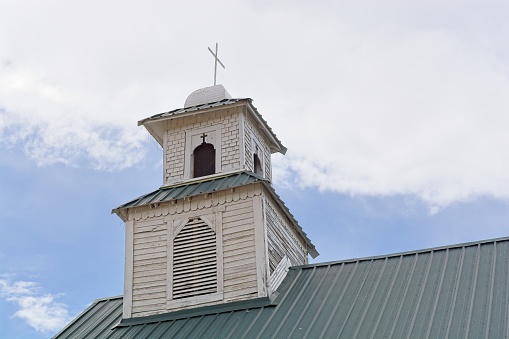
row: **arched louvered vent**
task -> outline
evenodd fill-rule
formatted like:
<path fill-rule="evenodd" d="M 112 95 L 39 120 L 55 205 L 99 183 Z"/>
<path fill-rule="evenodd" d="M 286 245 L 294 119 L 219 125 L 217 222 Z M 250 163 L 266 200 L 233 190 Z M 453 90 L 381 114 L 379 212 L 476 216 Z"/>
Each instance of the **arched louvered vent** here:
<path fill-rule="evenodd" d="M 216 237 L 214 232 L 202 219 L 198 218 L 188 222 L 174 239 L 173 254 L 173 299 L 187 298 L 217 292 L 217 268 L 216 245 Z"/>

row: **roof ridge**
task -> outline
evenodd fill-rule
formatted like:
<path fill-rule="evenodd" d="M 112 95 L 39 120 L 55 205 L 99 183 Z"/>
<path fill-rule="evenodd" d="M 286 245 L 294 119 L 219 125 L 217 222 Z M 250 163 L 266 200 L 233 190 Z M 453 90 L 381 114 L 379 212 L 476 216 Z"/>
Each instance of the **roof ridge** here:
<path fill-rule="evenodd" d="M 289 269 L 306 269 L 310 268 L 334 265 L 352 262 L 375 260 L 408 255 L 412 255 L 443 250 L 464 247 L 468 247 L 477 245 L 507 241 L 509 241 L 509 236 L 502 237 L 468 242 L 440 246 L 414 250 L 372 256 L 352 258 L 318 263 L 315 263 L 304 265 L 293 266 Z"/>

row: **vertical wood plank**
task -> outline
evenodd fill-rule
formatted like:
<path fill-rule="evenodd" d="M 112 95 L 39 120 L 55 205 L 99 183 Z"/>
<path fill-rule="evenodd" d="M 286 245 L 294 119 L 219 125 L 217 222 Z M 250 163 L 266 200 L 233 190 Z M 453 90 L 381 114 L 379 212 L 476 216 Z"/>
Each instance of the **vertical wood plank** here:
<path fill-rule="evenodd" d="M 224 289 L 223 268 L 223 245 L 222 234 L 223 230 L 222 219 L 223 221 L 222 211 L 218 211 L 215 215 L 215 226 L 216 238 L 217 260 L 217 293 L 223 293 Z"/>
<path fill-rule="evenodd" d="M 167 231 L 167 279 L 166 290 L 167 288 L 166 299 L 167 303 L 172 300 L 173 296 L 172 288 L 173 284 L 173 240 L 175 236 L 175 228 L 180 226 L 181 222 L 172 220 L 168 218 L 166 219 Z"/>
<path fill-rule="evenodd" d="M 130 318 L 132 315 L 132 299 L 133 277 L 133 267 L 134 263 L 133 256 L 133 248 L 134 244 L 133 237 L 134 230 L 133 229 L 133 220 L 126 221 L 125 249 L 125 262 L 124 285 L 123 308 L 123 318 Z"/>
<path fill-rule="evenodd" d="M 168 173 L 169 169 L 169 165 L 167 162 L 168 141 L 168 135 L 169 131 L 167 130 L 163 135 L 163 185 L 167 183 L 168 178 L 169 174 Z"/>
<path fill-rule="evenodd" d="M 268 276 L 266 267 L 267 267 L 266 260 L 267 262 L 266 251 L 266 239 L 263 214 L 263 205 L 262 196 L 257 196 L 253 198 L 253 214 L 254 220 L 256 263 L 257 283 L 258 293 L 258 297 L 264 297 L 268 295 L 267 288 Z"/>
<path fill-rule="evenodd" d="M 243 169 L 247 169 L 245 158 L 246 154 L 245 153 L 245 146 L 244 148 L 245 140 L 245 125 L 244 127 L 245 122 L 245 118 L 246 106 L 244 106 L 243 105 L 241 113 L 240 111 L 239 127 L 240 131 L 239 130 L 240 140 L 239 146 L 240 156 L 240 167 Z"/>

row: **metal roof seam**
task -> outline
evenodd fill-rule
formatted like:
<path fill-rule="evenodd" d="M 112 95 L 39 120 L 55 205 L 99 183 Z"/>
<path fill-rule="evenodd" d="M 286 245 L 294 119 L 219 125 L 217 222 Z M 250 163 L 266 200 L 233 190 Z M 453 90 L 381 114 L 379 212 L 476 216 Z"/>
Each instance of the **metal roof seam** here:
<path fill-rule="evenodd" d="M 299 271 L 288 286 L 283 285 L 286 281 L 288 284 L 288 280 L 292 277 L 288 275 L 284 278 L 283 282 L 280 287 L 286 287 L 285 291 L 284 289 L 284 294 L 279 296 L 281 299 L 279 303 L 283 303 L 287 298 L 293 287 L 296 283 L 302 272 L 303 271 Z M 268 326 L 275 315 L 275 311 L 269 318 L 266 322 L 264 326 L 259 330 L 259 335 L 255 338 L 259 339 L 265 330 Z"/>
<path fill-rule="evenodd" d="M 469 311 L 468 319 L 466 323 L 465 337 L 469 336 L 470 329 L 473 310 L 473 306 L 476 295 L 476 287 L 478 279 L 477 280 L 479 270 L 480 258 L 481 245 L 479 244 L 477 249 L 478 255 L 476 256 L 475 271 L 473 278 L 473 284 L 471 297 Z"/>
<path fill-rule="evenodd" d="M 508 282 L 505 286 L 506 288 L 505 299 L 506 301 L 509 297 L 509 283 Z M 509 317 L 508 315 L 509 311 L 509 307 L 505 307 L 505 319 L 508 319 Z M 506 325 L 506 334 L 505 332 L 506 337 L 509 337 L 509 321 Z M 509 281 L 509 268 L 507 271 L 506 281 Z"/>
<path fill-rule="evenodd" d="M 326 268 L 326 272 L 323 275 L 314 291 L 310 297 L 303 310 L 307 310 L 309 306 L 318 292 L 327 274 L 330 269 L 330 265 Z M 298 325 L 305 313 L 303 312 L 302 312 L 296 321 L 294 326 L 289 334 L 289 337 L 291 337 L 295 331 L 295 330 L 298 326 Z"/>
<path fill-rule="evenodd" d="M 321 332 L 318 338 L 323 338 L 325 333 L 329 326 L 332 319 L 338 308 L 344 296 L 346 291 L 350 284 L 355 272 L 357 271 L 359 264 L 359 262 L 357 261 L 353 270 L 348 277 L 347 282 L 342 287 L 342 291 L 334 306 L 334 307 L 330 314 L 326 323 L 323 327 Z"/>
<path fill-rule="evenodd" d="M 377 291 L 378 287 L 379 284 L 382 277 L 388 261 L 388 258 L 386 258 L 378 275 L 378 277 L 374 287 L 371 292 L 367 305 L 368 306 L 364 308 L 364 311 L 360 319 L 362 320 L 365 319 L 366 314 L 370 308 L 373 298 Z M 358 337 L 358 334 L 361 328 L 362 321 L 359 321 L 353 337 Z"/>
<path fill-rule="evenodd" d="M 381 305 L 378 317 L 372 329 L 370 339 L 374 339 L 379 325 L 383 314 L 385 313 L 390 293 L 386 292 L 383 304 Z M 392 279 L 388 290 L 392 292 L 395 282 L 401 268 L 402 262 L 402 256 L 400 256 L 399 259 L 395 274 L 392 275 Z"/>
<path fill-rule="evenodd" d="M 361 293 L 369 275 L 371 269 L 373 265 L 374 260 L 371 260 L 369 264 L 369 268 L 367 269 L 365 274 L 362 280 L 362 282 L 358 288 L 352 303 L 349 309 L 341 327 L 337 333 L 337 337 L 339 338 L 343 332 L 343 331 L 346 326 L 355 306 L 356 301 L 358 300 L 359 296 Z"/>
<path fill-rule="evenodd" d="M 246 328 L 241 336 L 241 338 L 246 338 L 247 333 L 249 333 L 249 332 L 253 326 L 258 320 L 261 314 L 262 314 L 265 307 L 261 307 L 263 308 L 258 309 L 258 313 L 255 318 L 256 319 L 253 319 L 248 327 Z"/>
<path fill-rule="evenodd" d="M 416 266 L 419 253 L 416 253 L 413 260 L 412 267 L 410 271 L 410 274 L 405 284 L 403 295 L 400 302 L 399 303 L 394 322 L 389 333 L 389 337 L 392 337 L 400 316 L 403 305 L 411 283 L 412 278 L 415 272 L 415 268 Z"/>
<path fill-rule="evenodd" d="M 492 311 L 493 296 L 495 281 L 495 270 L 497 259 L 497 244 L 496 241 L 494 244 L 494 248 L 492 262 L 490 288 L 488 305 L 488 309 L 487 314 L 490 315 Z M 488 316 L 486 329 L 484 337 L 487 338 L 489 337 L 489 333 L 490 323 L 491 317 Z M 509 328 L 508 330 L 508 335 L 509 333 Z"/>
<path fill-rule="evenodd" d="M 455 290 L 458 290 L 459 285 L 460 281 L 459 277 L 461 277 L 461 274 L 463 269 L 463 265 L 465 253 L 465 247 L 462 247 L 462 251 L 461 253 L 459 267 L 457 275 L 458 278 L 455 285 Z M 451 311 L 449 317 L 445 337 L 449 337 L 449 334 L 454 313 L 455 312 Z M 457 295 L 456 293 L 453 297 L 453 301 L 451 305 L 451 310 L 454 310 L 456 303 L 457 299 Z"/>
<path fill-rule="evenodd" d="M 343 271 L 345 266 L 344 265 L 340 265 L 339 273 L 337 274 L 336 275 L 329 287 L 329 288 L 318 309 L 322 309 L 328 299 L 333 288 L 336 284 L 340 276 Z M 319 315 L 319 312 L 316 312 L 313 318 L 310 323 L 309 327 L 305 333 L 304 333 L 303 337 L 306 338 L 313 327 L 314 324 L 316 320 Z M 327 265 L 328 271 L 331 267 L 331 265 L 330 264 L 328 267 Z"/>
<path fill-rule="evenodd" d="M 407 339 L 410 339 L 415 324 L 415 320 L 417 316 L 417 310 L 420 306 L 426 285 L 428 281 L 429 275 L 433 260 L 433 255 L 436 251 L 431 251 L 430 253 L 430 257 L 428 260 L 428 264 L 426 269 L 426 273 L 424 277 L 424 280 L 421 286 L 419 293 L 416 310 L 413 313 L 411 322 L 408 330 Z"/>
<path fill-rule="evenodd" d="M 450 249 L 446 249 L 446 251 L 440 279 L 438 285 L 438 289 L 435 294 L 435 299 L 433 305 L 433 309 L 431 313 L 432 315 L 429 321 L 428 326 L 425 337 L 427 338 L 429 337 L 432 326 L 434 319 L 433 315 L 435 315 L 439 299 L 439 296 L 442 290 L 445 274 L 448 262 Z"/>
<path fill-rule="evenodd" d="M 288 307 L 289 309 L 293 309 L 300 298 L 306 290 L 306 289 L 310 282 L 316 269 L 317 268 L 313 268 L 313 272 L 309 273 L 303 285 L 295 298 L 292 302 Z M 287 312 L 283 318 L 279 323 L 278 327 L 276 329 L 273 334 L 273 338 L 277 338 L 277 336 L 282 327 L 288 319 L 290 312 Z"/>

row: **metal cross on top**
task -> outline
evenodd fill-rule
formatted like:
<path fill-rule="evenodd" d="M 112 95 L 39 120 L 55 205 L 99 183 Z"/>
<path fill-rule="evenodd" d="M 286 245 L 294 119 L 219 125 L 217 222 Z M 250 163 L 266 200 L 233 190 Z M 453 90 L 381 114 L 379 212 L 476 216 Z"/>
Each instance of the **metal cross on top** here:
<path fill-rule="evenodd" d="M 222 62 L 218 59 L 218 43 L 216 42 L 215 54 L 208 46 L 208 49 L 213 56 L 214 56 L 215 60 L 214 80 L 214 85 L 215 87 L 216 83 L 217 65 L 218 61 L 220 65 L 225 69 L 225 67 Z"/>
<path fill-rule="evenodd" d="M 205 142 L 206 144 L 205 139 L 208 135 L 204 133 L 203 134 L 201 137 L 202 139 L 202 143 L 204 144 Z"/>

